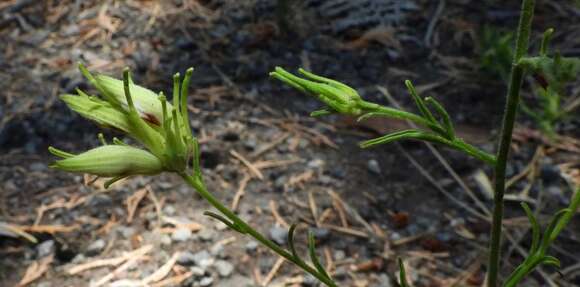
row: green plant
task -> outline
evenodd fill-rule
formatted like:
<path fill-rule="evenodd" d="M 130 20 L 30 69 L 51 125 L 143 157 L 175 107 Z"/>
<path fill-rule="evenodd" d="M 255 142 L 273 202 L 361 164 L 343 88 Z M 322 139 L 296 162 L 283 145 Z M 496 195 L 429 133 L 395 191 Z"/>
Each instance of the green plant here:
<path fill-rule="evenodd" d="M 577 72 L 578 66 L 575 59 L 566 59 L 567 63 L 549 67 L 545 66 L 542 68 L 534 67 L 531 71 L 535 79 L 534 97 L 529 100 L 535 101 L 533 105 L 526 104 L 525 100 L 521 102 L 520 108 L 535 121 L 539 128 L 546 134 L 551 137 L 555 134 L 555 125 L 567 116 L 571 111 L 563 108 L 561 104 L 565 85 L 574 80 Z M 513 52 L 512 48 L 515 36 L 513 32 L 502 32 L 493 26 L 485 25 L 482 30 L 480 40 L 480 52 L 479 65 L 482 71 L 494 77 L 502 80 L 508 83 L 513 57 Z M 540 50 L 540 57 L 547 57 L 547 47 L 555 29 L 549 29 L 545 31 Z M 553 59 L 561 58 L 557 52 Z"/>
<path fill-rule="evenodd" d="M 98 91 L 101 97 L 91 96 L 78 89 L 76 95 L 65 95 L 60 97 L 70 108 L 86 118 L 106 127 L 114 128 L 135 139 L 143 148 L 133 147 L 115 138 L 110 145 L 100 133 L 99 138 L 103 146 L 78 154 L 73 154 L 50 147 L 48 151 L 61 158 L 51 166 L 65 171 L 85 173 L 110 178 L 106 186 L 126 177 L 136 175 L 153 175 L 168 171 L 177 174 L 220 212 L 208 212 L 204 214 L 222 222 L 235 231 L 252 237 L 279 255 L 290 261 L 328 286 L 338 286 L 321 264 L 316 254 L 313 234 L 308 235 L 308 251 L 311 263 L 307 263 L 299 256 L 294 243 L 296 225 L 292 225 L 288 234 L 288 249 L 279 246 L 254 229 L 218 200 L 205 186 L 200 165 L 199 143 L 191 131 L 187 106 L 188 87 L 193 70 L 189 68 L 182 82 L 179 74 L 174 75 L 172 104 L 168 102 L 163 93 L 157 94 L 133 83 L 128 69 L 124 69 L 122 81 L 102 75 L 92 75 L 84 66 L 79 65 L 81 72 Z M 526 71 L 543 72 L 550 82 L 551 77 L 566 77 L 578 71 L 577 60 L 559 57 L 551 58 L 544 53 L 537 57 L 526 57 L 535 0 L 523 0 L 522 15 L 519 26 L 502 129 L 497 154 L 493 155 L 467 143 L 456 135 L 451 119 L 442 105 L 433 98 L 421 98 L 409 80 L 405 83 L 420 112 L 416 114 L 364 101 L 354 89 L 340 82 L 300 70 L 306 80 L 278 68 L 270 75 L 301 91 L 316 97 L 327 106 L 312 113 L 313 117 L 336 113 L 358 116 L 360 121 L 370 117 L 390 117 L 412 121 L 425 128 L 401 131 L 361 143 L 364 148 L 406 139 L 433 142 L 461 151 L 494 167 L 495 179 L 494 207 L 488 271 L 488 284 L 492 287 L 499 285 L 498 276 L 506 164 L 519 98 L 521 84 Z M 539 242 L 539 228 L 528 208 L 524 206 L 533 227 L 532 253 L 506 282 L 505 286 L 514 286 L 540 263 L 558 265 L 557 259 L 546 255 L 548 247 L 568 222 L 580 203 L 580 191 L 579 187 L 569 208 L 557 213 Z M 401 286 L 407 286 L 403 264 L 399 261 Z"/>
<path fill-rule="evenodd" d="M 506 106 L 496 155 L 489 154 L 465 142 L 456 136 L 450 117 L 442 105 L 433 98 L 420 98 L 409 80 L 405 83 L 419 110 L 419 115 L 364 101 L 354 89 L 340 82 L 313 74 L 302 69 L 298 70 L 305 78 L 298 77 L 278 67 L 269 75 L 304 93 L 314 96 L 326 105 L 320 110 L 312 112 L 311 116 L 320 116 L 335 113 L 357 116 L 359 120 L 378 116 L 409 120 L 423 126 L 426 130 L 411 129 L 393 133 L 360 143 L 363 148 L 384 144 L 399 140 L 417 140 L 437 143 L 456 149 L 485 162 L 494 168 L 494 204 L 488 266 L 488 287 L 494 287 L 500 285 L 498 277 L 503 218 L 506 166 L 519 102 L 522 83 L 526 72 L 543 75 L 551 88 L 558 89 L 562 79 L 568 79 L 575 76 L 579 71 L 578 59 L 548 56 L 546 51 L 551 31 L 545 32 L 539 57 L 528 57 L 527 53 L 535 4 L 535 0 L 523 0 L 520 20 L 516 36 L 515 49 L 508 48 L 512 36 L 502 38 L 499 46 L 489 59 L 490 63 L 495 60 L 504 61 L 508 55 L 514 55 L 509 58 L 508 65 L 500 62 L 496 67 L 505 66 L 510 67 L 509 73 L 502 68 L 496 68 L 497 72 L 509 78 Z M 503 286 L 515 286 L 539 264 L 560 265 L 557 259 L 546 254 L 549 247 L 577 209 L 580 202 L 580 188 L 577 189 L 569 208 L 557 212 L 540 241 L 538 224 L 526 205 L 522 205 L 533 227 L 533 240 L 530 254 L 505 282 Z M 401 286 L 408 286 L 401 261 L 398 261 L 401 269 L 400 278 Z"/>
<path fill-rule="evenodd" d="M 580 70 L 580 59 L 561 57 L 557 51 L 553 57 L 548 56 L 548 46 L 554 30 L 549 28 L 544 34 L 543 40 L 541 44 L 539 56 L 526 59 L 522 62 L 533 74 L 536 81 L 535 93 L 538 99 L 537 108 L 535 109 L 522 102 L 521 108 L 527 114 L 534 119 L 542 131 L 551 137 L 555 135 L 555 124 L 564 118 L 574 110 L 574 106 L 566 109 L 561 106 L 562 97 L 565 93 L 565 85 L 575 80 L 577 75 Z"/>
<path fill-rule="evenodd" d="M 488 25 L 484 25 L 480 32 L 479 43 L 479 66 L 482 71 L 495 79 L 499 78 L 505 82 L 508 82 L 510 71 L 513 54 L 514 33 L 510 32 L 502 32 L 499 28 Z"/>
<path fill-rule="evenodd" d="M 84 173 L 110 178 L 105 184 L 105 188 L 123 178 L 135 175 L 154 175 L 163 172 L 169 172 L 177 174 L 206 200 L 220 212 L 218 213 L 207 211 L 206 215 L 222 222 L 235 231 L 250 236 L 273 251 L 306 271 L 328 286 L 337 286 L 321 265 L 315 251 L 315 241 L 313 235 L 309 233 L 308 242 L 309 254 L 312 264 L 308 264 L 298 254 L 294 246 L 294 236 L 296 225 L 291 226 L 288 236 L 289 249 L 284 249 L 261 234 L 240 218 L 217 199 L 205 186 L 200 165 L 200 155 L 198 141 L 191 131 L 187 106 L 188 88 L 193 69 L 188 69 L 184 78 L 180 83 L 180 74 L 173 75 L 173 103 L 168 103 L 163 93 L 156 94 L 149 90 L 134 84 L 128 69 L 123 70 L 123 81 L 102 75 L 92 75 L 83 65 L 79 64 L 80 71 L 99 92 L 101 97 L 90 96 L 86 93 L 78 89 L 78 95 L 64 95 L 60 97 L 72 110 L 102 126 L 117 129 L 139 142 L 144 148 L 132 147 L 116 138 L 109 145 L 102 134 L 98 136 L 103 145 L 76 155 L 49 146 L 49 152 L 60 158 L 50 166 L 64 171 Z"/>

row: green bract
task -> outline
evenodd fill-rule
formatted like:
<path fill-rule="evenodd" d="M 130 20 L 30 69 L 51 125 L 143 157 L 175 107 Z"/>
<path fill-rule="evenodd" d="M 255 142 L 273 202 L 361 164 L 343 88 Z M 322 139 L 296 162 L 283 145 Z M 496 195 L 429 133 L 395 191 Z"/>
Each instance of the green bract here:
<path fill-rule="evenodd" d="M 91 97 L 80 90 L 77 90 L 78 96 L 67 94 L 60 97 L 67 105 L 72 110 L 84 117 L 95 122 L 100 125 L 109 128 L 114 128 L 126 133 L 130 132 L 130 125 L 127 117 L 125 113 L 117 109 L 108 102 L 102 100 L 95 97 Z"/>
<path fill-rule="evenodd" d="M 308 79 L 300 78 L 280 67 L 276 67 L 274 72 L 270 72 L 270 76 L 274 77 L 303 92 L 314 96 L 327 105 L 323 110 L 313 112 L 313 115 L 320 115 L 335 112 L 353 115 L 361 115 L 361 110 L 360 103 L 362 102 L 361 98 L 357 92 L 352 88 L 344 84 L 334 80 L 313 74 L 303 69 L 297 71 Z"/>
<path fill-rule="evenodd" d="M 197 148 L 197 143 L 191 132 L 189 121 L 187 105 L 187 88 L 193 70 L 189 68 L 181 85 L 179 73 L 174 76 L 173 106 L 168 103 L 162 93 L 158 96 L 152 91 L 134 84 L 127 68 L 123 73 L 123 81 L 102 75 L 93 76 L 83 65 L 78 65 L 83 74 L 100 93 L 101 98 L 90 96 L 78 89 L 78 95 L 64 95 L 60 98 L 72 109 L 84 117 L 106 127 L 114 128 L 123 132 L 135 139 L 145 147 L 147 151 L 127 146 L 118 140 L 115 145 L 106 145 L 75 156 L 51 147 L 51 152 L 66 159 L 56 162 L 53 167 L 67 171 L 82 172 L 105 177 L 113 177 L 113 180 L 132 175 L 141 174 L 154 174 L 165 171 L 185 172 L 188 167 L 187 163 Z"/>
<path fill-rule="evenodd" d="M 111 177 L 137 175 L 152 174 L 160 173 L 163 169 L 163 165 L 161 161 L 152 154 L 144 150 L 128 146 L 118 145 L 107 145 L 95 148 L 77 155 L 68 156 L 64 159 L 55 162 L 50 166 L 58 169 L 71 172 L 86 173 L 104 177 Z"/>
<path fill-rule="evenodd" d="M 129 84 L 131 96 L 133 97 L 135 107 L 144 120 L 159 127 L 163 121 L 163 114 L 162 105 L 158 98 L 158 95 L 152 91 L 143 87 L 133 84 L 131 80 Z M 104 75 L 100 74 L 95 76 L 95 79 L 105 92 L 109 94 L 113 97 L 128 111 L 128 108 L 124 90 L 124 86 L 123 81 Z M 168 103 L 167 107 L 170 111 L 173 107 Z"/>

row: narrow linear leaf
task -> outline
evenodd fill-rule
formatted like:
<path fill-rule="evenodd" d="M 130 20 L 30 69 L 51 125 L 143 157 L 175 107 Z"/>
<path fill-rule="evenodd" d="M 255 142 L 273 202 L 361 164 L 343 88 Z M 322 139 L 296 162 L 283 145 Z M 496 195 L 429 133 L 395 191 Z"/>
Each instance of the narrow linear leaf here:
<path fill-rule="evenodd" d="M 446 139 L 440 136 L 431 133 L 413 129 L 393 133 L 380 137 L 373 139 L 365 141 L 359 144 L 362 148 L 366 148 L 377 145 L 390 143 L 399 140 L 420 140 L 443 144 L 450 146 L 454 148 L 458 148 L 453 143 Z"/>
<path fill-rule="evenodd" d="M 424 101 L 417 93 L 415 88 L 410 80 L 405 80 L 405 84 L 410 94 L 413 98 L 419 110 L 424 117 L 431 122 L 435 124 L 436 122 L 435 118 L 426 106 Z"/>
<path fill-rule="evenodd" d="M 561 268 L 561 265 L 560 260 L 552 256 L 548 256 L 550 255 L 546 256 L 542 259 L 541 264 L 547 265 L 555 267 L 559 269 Z"/>
<path fill-rule="evenodd" d="M 566 213 L 570 211 L 569 209 L 563 209 L 559 211 L 558 211 L 552 218 L 548 226 L 545 231 L 540 244 L 540 248 L 547 250 L 549 246 L 555 238 L 556 237 L 552 237 L 552 234 L 555 229 L 556 228 L 559 221 Z"/>
<path fill-rule="evenodd" d="M 329 279 L 331 279 L 330 277 L 322 265 L 321 265 L 319 260 L 316 254 L 315 247 L 315 241 L 314 236 L 312 232 L 309 232 L 308 237 L 308 243 L 309 253 L 311 260 L 313 264 L 320 274 Z"/>
<path fill-rule="evenodd" d="M 113 137 L 112 142 L 113 140 L 113 144 L 117 145 L 128 146 L 129 146 L 129 145 L 125 143 L 116 137 Z"/>
<path fill-rule="evenodd" d="M 554 32 L 554 30 L 553 28 L 549 28 L 544 32 L 541 44 L 540 51 L 540 55 L 542 56 L 546 56 L 547 54 L 549 44 L 552 36 Z"/>
<path fill-rule="evenodd" d="M 63 158 L 65 159 L 74 157 L 75 155 L 58 149 L 51 146 L 49 146 L 48 149 L 49 152 L 54 155 L 58 157 Z"/>
<path fill-rule="evenodd" d="M 287 237 L 289 248 L 294 258 L 294 259 L 302 261 L 298 255 L 295 248 L 294 241 L 294 233 L 297 226 L 297 224 L 292 224 L 289 230 L 288 235 L 288 239 Z"/>
<path fill-rule="evenodd" d="M 299 68 L 298 72 L 310 79 L 338 87 L 349 91 L 350 93 L 358 95 L 357 91 L 349 86 L 338 81 L 332 79 L 317 75 L 307 71 L 302 68 Z"/>
<path fill-rule="evenodd" d="M 106 181 L 103 185 L 105 189 L 107 189 L 113 184 L 124 178 L 126 178 L 126 176 L 119 176 L 112 178 Z"/>
<path fill-rule="evenodd" d="M 532 231 L 532 244 L 530 249 L 530 253 L 535 253 L 537 250 L 539 246 L 540 234 L 540 227 L 538 223 L 536 218 L 529 207 L 525 202 L 522 202 L 521 205 L 525 212 L 530 222 Z"/>
<path fill-rule="evenodd" d="M 193 168 L 194 174 L 199 175 L 201 174 L 200 155 L 200 151 L 199 142 L 197 138 L 193 138 L 192 142 L 193 154 Z"/>
<path fill-rule="evenodd" d="M 551 235 L 551 240 L 554 240 L 558 235 L 565 227 L 569 222 L 578 209 L 580 205 L 580 186 L 578 186 L 575 191 L 572 199 L 568 207 L 570 211 L 563 216 L 561 218 L 558 223 L 556 227 L 553 231 Z"/>
<path fill-rule="evenodd" d="M 335 113 L 330 108 L 326 107 L 312 112 L 310 114 L 311 117 L 319 117 L 329 115 Z"/>
<path fill-rule="evenodd" d="M 204 214 L 205 215 L 213 218 L 220 221 L 233 230 L 234 230 L 242 234 L 246 234 L 247 232 L 239 226 L 222 216 L 213 212 L 207 211 L 205 211 Z"/>
<path fill-rule="evenodd" d="M 399 279 L 401 287 L 410 287 L 409 283 L 407 281 L 406 273 L 403 261 L 401 258 L 398 258 L 399 272 Z"/>
<path fill-rule="evenodd" d="M 436 100 L 436 99 L 432 97 L 428 97 L 424 100 L 429 104 L 432 105 L 441 117 L 442 118 L 444 127 L 447 133 L 448 138 L 452 141 L 455 137 L 455 133 L 453 125 L 449 115 L 441 103 Z"/>

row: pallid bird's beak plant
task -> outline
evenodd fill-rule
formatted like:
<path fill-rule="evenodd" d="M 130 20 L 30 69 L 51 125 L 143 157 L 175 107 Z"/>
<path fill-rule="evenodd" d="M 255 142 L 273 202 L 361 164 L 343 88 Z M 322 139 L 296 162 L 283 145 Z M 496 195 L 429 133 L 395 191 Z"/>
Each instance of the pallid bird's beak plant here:
<path fill-rule="evenodd" d="M 69 153 L 50 146 L 49 151 L 61 159 L 53 163 L 52 167 L 66 171 L 83 173 L 110 178 L 106 183 L 106 187 L 123 178 L 135 175 L 155 175 L 165 171 L 177 174 L 220 212 L 208 212 L 204 214 L 222 222 L 235 231 L 253 238 L 274 252 L 296 265 L 328 286 L 338 286 L 321 264 L 315 252 L 314 237 L 309 233 L 308 244 L 309 263 L 300 257 L 295 247 L 294 236 L 296 225 L 292 225 L 288 233 L 288 247 L 284 248 L 268 239 L 236 215 L 207 190 L 202 175 L 198 142 L 190 128 L 187 104 L 188 86 L 194 69 L 188 69 L 183 79 L 177 74 L 173 76 L 172 103 L 161 93 L 157 94 L 133 83 L 128 69 L 123 70 L 123 80 L 118 80 L 107 76 L 91 74 L 83 65 L 79 65 L 81 72 L 100 94 L 99 98 L 77 89 L 77 95 L 64 95 L 60 98 L 74 111 L 102 126 L 116 129 L 135 139 L 141 146 L 137 147 L 131 146 L 114 137 L 110 144 L 99 134 L 102 146 L 77 154 Z M 399 110 L 364 101 L 355 90 L 342 83 L 301 70 L 306 79 L 300 78 L 279 68 L 272 72 L 272 76 L 303 92 L 314 96 L 327 105 L 324 109 L 311 113 L 315 116 L 337 113 L 358 116 L 361 120 L 370 117 L 390 117 L 412 121 L 427 128 L 406 130 L 363 142 L 361 147 L 369 147 L 407 139 L 427 141 L 444 145 L 463 152 L 495 167 L 495 186 L 494 207 L 488 269 L 488 286 L 494 287 L 499 285 L 498 277 L 506 163 L 518 104 L 521 84 L 526 71 L 543 74 L 548 81 L 559 78 L 560 73 L 576 73 L 580 68 L 580 60 L 558 57 L 550 58 L 546 52 L 549 35 L 544 37 L 540 57 L 526 57 L 535 0 L 524 0 L 513 61 L 510 84 L 497 155 L 493 155 L 465 142 L 456 136 L 450 117 L 440 103 L 433 98 L 422 99 L 408 80 L 406 84 L 419 110 L 419 114 Z M 577 187 L 571 206 L 556 214 L 542 235 L 537 222 L 527 206 L 522 205 L 532 224 L 533 237 L 530 254 L 505 282 L 502 286 L 515 286 L 539 264 L 559 265 L 559 260 L 547 254 L 549 246 L 570 220 L 580 201 L 580 191 Z M 406 281 L 402 262 L 399 259 L 401 286 L 409 286 Z"/>
<path fill-rule="evenodd" d="M 100 97 L 92 96 L 78 89 L 76 95 L 64 95 L 60 98 L 74 111 L 86 118 L 102 126 L 119 130 L 137 141 L 142 147 L 131 146 L 115 138 L 108 144 L 103 135 L 98 134 L 102 146 L 77 154 L 66 152 L 53 147 L 48 148 L 50 152 L 61 159 L 54 162 L 51 167 L 65 171 L 83 173 L 111 179 L 104 184 L 107 188 L 116 181 L 134 175 L 153 175 L 165 172 L 176 173 L 214 207 L 220 212 L 204 212 L 209 216 L 222 222 L 235 231 L 250 236 L 276 253 L 290 261 L 328 286 L 337 286 L 319 262 L 315 249 L 315 240 L 311 233 L 308 237 L 308 246 L 311 263 L 308 263 L 299 256 L 294 246 L 294 233 L 297 225 L 292 225 L 288 234 L 288 249 L 284 248 L 271 241 L 250 226 L 209 192 L 205 186 L 200 165 L 200 151 L 197 139 L 191 132 L 187 104 L 188 86 L 194 69 L 188 69 L 182 82 L 178 73 L 173 78 L 172 103 L 169 103 L 163 93 L 157 94 L 133 83 L 128 69 L 123 70 L 123 80 L 119 80 L 103 75 L 93 75 L 80 63 L 79 70 L 95 88 L 100 93 Z"/>
<path fill-rule="evenodd" d="M 523 0 L 514 53 L 503 121 L 496 155 L 490 154 L 469 144 L 457 137 L 449 115 L 441 104 L 432 97 L 423 98 L 419 96 L 410 81 L 405 82 L 409 92 L 418 108 L 419 114 L 412 113 L 364 101 L 354 89 L 340 82 L 310 73 L 302 69 L 298 71 L 304 78 L 292 74 L 279 67 L 270 73 L 271 76 L 302 92 L 315 97 L 326 105 L 323 109 L 311 112 L 311 116 L 320 116 L 337 113 L 354 116 L 361 120 L 371 117 L 387 117 L 407 120 L 424 127 L 424 129 L 410 129 L 397 132 L 362 142 L 360 146 L 364 148 L 385 144 L 400 140 L 419 140 L 443 145 L 463 152 L 492 166 L 494 170 L 494 204 L 487 270 L 487 286 L 492 287 L 501 286 L 514 287 L 540 264 L 560 267 L 560 260 L 547 254 L 550 245 L 570 220 L 580 204 L 580 187 L 576 186 L 574 195 L 568 208 L 559 211 L 555 214 L 542 235 L 538 223 L 526 203 L 521 204 L 530 221 L 532 230 L 532 240 L 529 255 L 501 284 L 499 278 L 502 229 L 506 167 L 523 78 L 527 72 L 547 78 L 547 84 L 554 88 L 560 88 L 564 79 L 574 79 L 580 70 L 580 59 L 567 58 L 556 55 L 552 57 L 548 56 L 547 48 L 553 29 L 546 30 L 541 44 L 539 56 L 535 57 L 527 56 L 528 47 L 535 4 L 535 0 Z M 402 262 L 400 259 L 400 286 L 410 286 L 406 281 Z"/>

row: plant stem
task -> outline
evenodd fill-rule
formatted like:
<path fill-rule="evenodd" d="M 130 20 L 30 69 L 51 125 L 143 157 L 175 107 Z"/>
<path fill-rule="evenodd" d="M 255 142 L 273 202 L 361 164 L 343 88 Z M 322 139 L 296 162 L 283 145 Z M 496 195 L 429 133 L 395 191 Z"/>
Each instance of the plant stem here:
<path fill-rule="evenodd" d="M 398 119 L 407 120 L 411 121 L 423 126 L 428 126 L 432 123 L 416 114 L 397 109 L 392 108 L 383 106 L 378 104 L 366 101 L 361 101 L 360 105 L 363 110 L 367 112 L 374 112 L 384 114 L 390 117 Z"/>
<path fill-rule="evenodd" d="M 467 143 L 460 138 L 455 138 L 452 142 L 455 149 L 466 152 L 468 154 L 493 166 L 496 164 L 496 160 L 495 156 Z"/>
<path fill-rule="evenodd" d="M 503 286 L 506 287 L 516 287 L 518 283 L 522 281 L 524 277 L 530 273 L 537 266 L 541 260 L 543 256 L 544 255 L 530 255 L 533 256 L 526 260 L 526 262 L 516 269 Z"/>
<path fill-rule="evenodd" d="M 505 189 L 505 176 L 507 160 L 512 138 L 512 134 L 520 95 L 520 91 L 524 74 L 524 69 L 518 63 L 520 59 L 526 55 L 528 48 L 535 3 L 535 0 L 523 0 L 521 8 L 521 14 L 518 29 L 514 57 L 511 72 L 511 77 L 507 94 L 507 99 L 503 119 L 494 172 L 495 183 L 494 206 L 492 224 L 489 261 L 488 264 L 488 287 L 498 287 L 498 274 L 500 261 L 502 226 L 504 203 L 503 201 Z"/>
<path fill-rule="evenodd" d="M 244 232 L 270 249 L 279 255 L 290 261 L 325 284 L 330 287 L 337 287 L 336 283 L 322 274 L 299 258 L 295 258 L 292 254 L 265 237 L 246 223 L 232 211 L 226 207 L 215 197 L 208 191 L 200 177 L 189 175 L 181 171 L 179 175 L 207 201 L 235 224 L 241 228 Z"/>

